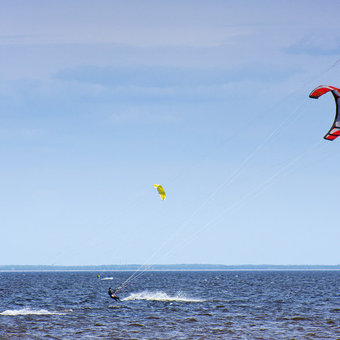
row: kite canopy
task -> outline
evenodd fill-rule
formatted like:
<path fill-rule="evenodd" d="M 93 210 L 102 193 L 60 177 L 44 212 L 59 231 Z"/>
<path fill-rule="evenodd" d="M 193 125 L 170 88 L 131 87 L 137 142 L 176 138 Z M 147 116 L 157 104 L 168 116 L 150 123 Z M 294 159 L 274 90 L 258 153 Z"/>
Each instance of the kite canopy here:
<path fill-rule="evenodd" d="M 310 93 L 309 97 L 312 98 L 317 99 L 324 94 L 330 91 L 331 91 L 334 97 L 336 105 L 336 113 L 334 121 L 332 125 L 332 126 L 328 132 L 324 137 L 325 139 L 329 140 L 333 140 L 340 136 L 340 119 L 339 115 L 340 97 L 340 89 L 332 86 L 321 85 L 316 88 Z"/>
<path fill-rule="evenodd" d="M 158 184 L 156 184 L 152 185 L 156 188 L 159 194 L 161 199 L 164 200 L 165 200 L 166 196 L 165 192 L 162 186 Z"/>

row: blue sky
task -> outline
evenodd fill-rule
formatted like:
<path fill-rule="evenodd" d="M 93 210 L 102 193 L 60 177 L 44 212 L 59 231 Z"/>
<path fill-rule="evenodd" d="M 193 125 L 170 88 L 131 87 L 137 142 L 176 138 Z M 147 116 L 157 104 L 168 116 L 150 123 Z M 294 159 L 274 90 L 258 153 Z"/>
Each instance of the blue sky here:
<path fill-rule="evenodd" d="M 100 1 L 2 1 L 0 5 L 0 219 L 1 233 L 0 264 L 58 264 L 63 265 L 153 263 L 294 264 L 339 264 L 340 227 L 337 222 L 338 202 L 340 141 L 329 142 L 322 139 L 333 121 L 335 112 L 334 101 L 330 93 L 316 101 L 308 98 L 310 91 L 320 84 L 340 86 L 340 23 L 338 19 L 340 4 L 329 1 Z M 160 202 L 153 187 L 154 182 L 163 184 L 168 198 Z"/>

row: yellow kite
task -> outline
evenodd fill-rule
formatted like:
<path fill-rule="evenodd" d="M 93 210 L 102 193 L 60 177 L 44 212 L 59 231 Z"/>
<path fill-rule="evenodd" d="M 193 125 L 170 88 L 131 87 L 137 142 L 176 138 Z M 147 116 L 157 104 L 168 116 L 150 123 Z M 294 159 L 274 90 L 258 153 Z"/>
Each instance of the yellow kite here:
<path fill-rule="evenodd" d="M 163 200 L 165 200 L 166 196 L 165 192 L 162 186 L 158 184 L 154 184 L 154 186 L 157 190 L 160 195 L 160 198 Z"/>

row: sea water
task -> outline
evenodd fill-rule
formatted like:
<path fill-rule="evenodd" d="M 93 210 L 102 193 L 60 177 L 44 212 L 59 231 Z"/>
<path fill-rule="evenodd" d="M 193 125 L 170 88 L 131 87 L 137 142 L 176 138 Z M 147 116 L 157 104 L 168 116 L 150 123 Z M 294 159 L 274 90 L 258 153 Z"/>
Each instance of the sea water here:
<path fill-rule="evenodd" d="M 120 292 L 121 303 L 116 302 L 106 293 L 109 287 L 116 288 L 133 273 L 127 272 L 102 272 L 99 280 L 97 272 L 0 272 L 0 339 L 277 339 L 340 339 L 340 271 L 250 271 L 152 272 L 148 271 L 139 276 Z"/>

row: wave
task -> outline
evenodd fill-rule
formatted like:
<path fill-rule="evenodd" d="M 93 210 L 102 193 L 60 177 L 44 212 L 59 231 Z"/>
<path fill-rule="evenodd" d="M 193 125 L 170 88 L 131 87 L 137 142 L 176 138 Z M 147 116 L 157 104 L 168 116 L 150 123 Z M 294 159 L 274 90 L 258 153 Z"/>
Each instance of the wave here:
<path fill-rule="evenodd" d="M 24 308 L 26 309 L 12 310 L 7 310 L 3 312 L 0 313 L 0 315 L 10 316 L 25 315 L 64 315 L 67 313 L 63 312 L 51 312 L 47 310 L 42 309 L 38 310 L 34 310 L 28 309 Z M 71 311 L 73 310 L 69 310 L 67 311 Z"/>
<path fill-rule="evenodd" d="M 105 277 L 100 280 L 113 280 L 113 277 Z"/>
<path fill-rule="evenodd" d="M 164 292 L 160 291 L 152 292 L 145 291 L 143 292 L 137 293 L 133 293 L 129 296 L 121 300 L 124 301 L 140 300 L 157 301 L 166 301 L 185 302 L 203 302 L 206 300 L 191 298 L 187 297 L 181 293 L 173 296 L 171 296 Z"/>

